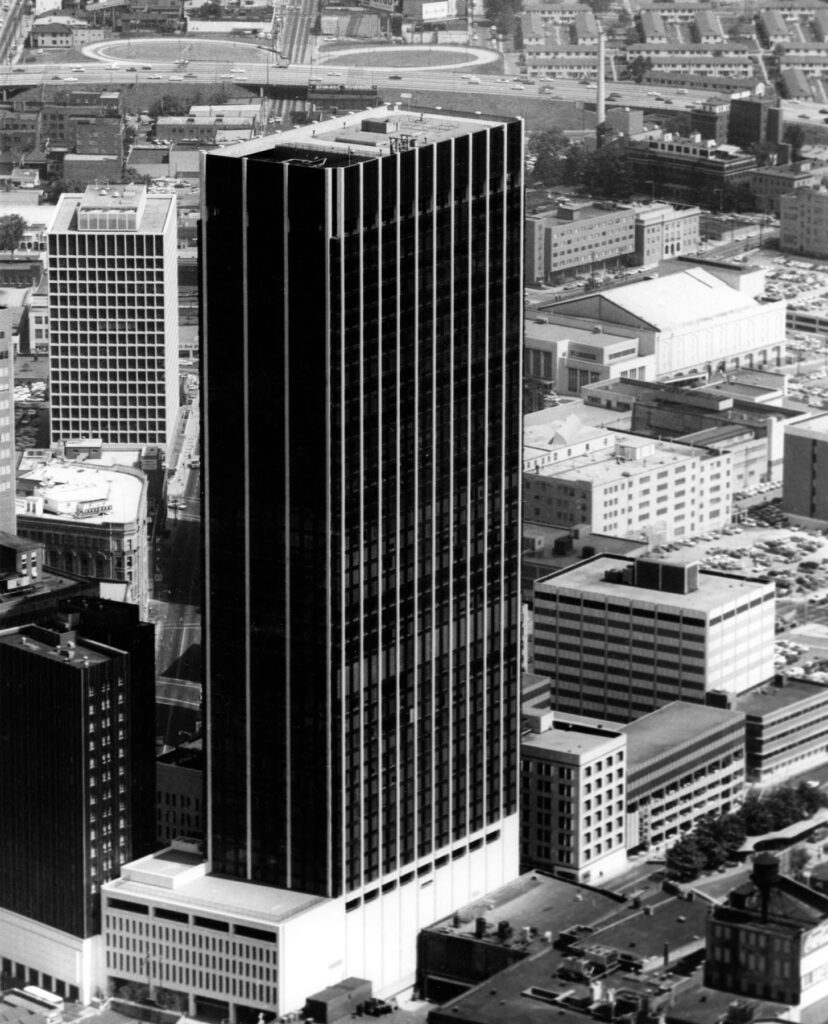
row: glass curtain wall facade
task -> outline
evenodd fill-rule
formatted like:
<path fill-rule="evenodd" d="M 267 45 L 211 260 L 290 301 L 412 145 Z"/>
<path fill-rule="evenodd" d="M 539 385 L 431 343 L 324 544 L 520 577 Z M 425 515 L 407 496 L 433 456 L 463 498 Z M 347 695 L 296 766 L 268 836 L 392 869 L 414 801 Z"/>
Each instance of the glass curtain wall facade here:
<path fill-rule="evenodd" d="M 202 240 L 206 693 L 209 858 L 218 873 L 329 896 L 351 893 L 436 856 L 454 843 L 486 832 L 516 810 L 519 664 L 519 530 L 521 411 L 522 122 L 426 115 L 370 153 L 358 144 L 361 115 L 353 118 L 356 145 L 326 147 L 324 126 L 206 154 Z"/>

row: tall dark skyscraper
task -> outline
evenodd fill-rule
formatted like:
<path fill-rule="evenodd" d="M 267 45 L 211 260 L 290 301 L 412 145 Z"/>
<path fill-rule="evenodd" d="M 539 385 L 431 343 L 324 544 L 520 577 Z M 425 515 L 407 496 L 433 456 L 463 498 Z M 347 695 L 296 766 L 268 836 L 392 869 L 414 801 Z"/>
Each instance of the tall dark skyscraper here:
<path fill-rule="evenodd" d="M 205 153 L 202 253 L 208 854 L 213 872 L 344 900 L 349 932 L 371 966 L 371 944 L 408 926 L 411 950 L 417 926 L 481 895 L 517 873 L 517 744 L 518 740 L 523 138 L 522 121 L 380 109 Z M 373 967 L 386 978 L 410 969 L 408 956 Z M 382 926 L 369 922 L 375 901 L 382 905 Z"/>
<path fill-rule="evenodd" d="M 154 848 L 154 626 L 140 622 L 137 607 L 91 597 L 56 595 L 52 607 L 44 607 L 42 593 L 34 598 L 30 622 L 9 627 L 4 615 L 0 630 L 0 771 L 6 783 L 0 790 L 0 804 L 4 825 L 0 848 L 0 965 L 4 974 L 51 988 L 71 998 L 89 999 L 97 956 L 93 938 L 101 931 L 100 886 L 118 875 L 121 864 Z M 8 617 L 20 619 L 26 612 L 23 601 Z"/>

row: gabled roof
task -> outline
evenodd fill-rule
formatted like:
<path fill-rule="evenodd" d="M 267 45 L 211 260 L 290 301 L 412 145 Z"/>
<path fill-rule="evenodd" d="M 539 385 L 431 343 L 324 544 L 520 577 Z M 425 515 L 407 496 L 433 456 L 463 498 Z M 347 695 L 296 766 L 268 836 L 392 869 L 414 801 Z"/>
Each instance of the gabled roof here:
<path fill-rule="evenodd" d="M 598 318 L 606 322 L 630 323 L 632 319 L 659 331 L 674 329 L 703 320 L 712 319 L 735 311 L 759 308 L 755 300 L 735 290 L 707 271 L 698 267 L 652 280 L 644 280 L 554 304 L 549 310 L 559 314 Z"/>

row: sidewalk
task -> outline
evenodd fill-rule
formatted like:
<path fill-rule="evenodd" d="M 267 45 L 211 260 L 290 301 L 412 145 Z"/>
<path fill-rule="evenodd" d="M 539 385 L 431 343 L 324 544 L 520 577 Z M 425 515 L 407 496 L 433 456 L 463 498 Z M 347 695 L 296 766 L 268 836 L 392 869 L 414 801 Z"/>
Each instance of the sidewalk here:
<path fill-rule="evenodd" d="M 199 456 L 199 435 L 200 401 L 197 395 L 191 404 L 180 408 L 173 449 L 169 461 L 168 468 L 174 470 L 167 480 L 167 498 L 179 499 L 184 495 L 189 479 L 190 463 L 193 458 Z"/>

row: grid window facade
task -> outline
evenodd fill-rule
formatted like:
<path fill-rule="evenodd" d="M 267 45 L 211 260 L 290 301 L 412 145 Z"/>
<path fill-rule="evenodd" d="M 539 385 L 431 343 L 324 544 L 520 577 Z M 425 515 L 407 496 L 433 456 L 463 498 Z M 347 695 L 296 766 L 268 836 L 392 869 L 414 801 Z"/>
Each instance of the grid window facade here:
<path fill-rule="evenodd" d="M 126 212 L 112 224 L 113 214 L 86 213 L 87 229 L 52 232 L 49 236 L 49 296 L 51 440 L 99 436 L 105 443 L 168 444 L 178 410 L 177 287 L 175 216 L 173 207 L 156 235 L 135 231 L 136 213 Z M 63 202 L 80 203 L 78 197 L 63 197 Z"/>

